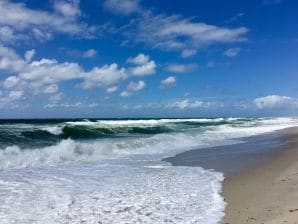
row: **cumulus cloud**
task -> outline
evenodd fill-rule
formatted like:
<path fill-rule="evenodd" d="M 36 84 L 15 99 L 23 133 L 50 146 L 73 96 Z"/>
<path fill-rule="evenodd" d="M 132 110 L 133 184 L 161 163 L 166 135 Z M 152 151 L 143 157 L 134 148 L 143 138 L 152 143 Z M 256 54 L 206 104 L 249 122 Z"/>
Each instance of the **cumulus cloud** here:
<path fill-rule="evenodd" d="M 52 84 L 48 86 L 44 89 L 44 93 L 48 94 L 52 94 L 60 92 L 59 91 L 59 89 L 57 85 L 56 84 Z"/>
<path fill-rule="evenodd" d="M 120 96 L 124 97 L 128 97 L 132 95 L 132 93 L 127 91 L 128 90 L 125 90 L 121 92 L 120 95 Z"/>
<path fill-rule="evenodd" d="M 12 74 L 2 81 L 1 85 L 6 89 L 28 91 L 33 91 L 33 94 L 37 94 L 42 93 L 51 95 L 49 99 L 52 101 L 58 101 L 62 98 L 58 86 L 60 82 L 72 80 L 77 80 L 80 82 L 77 86 L 84 89 L 99 88 L 105 89 L 107 93 L 112 93 L 116 91 L 120 83 L 138 74 L 138 76 L 151 74 L 155 72 L 155 66 L 151 67 L 150 66 L 152 62 L 155 64 L 149 57 L 141 54 L 134 58 L 129 58 L 130 63 L 136 65 L 128 69 L 119 67 L 117 63 L 95 67 L 88 71 L 82 68 L 78 63 L 66 62 L 61 63 L 54 59 L 48 59 L 44 58 L 39 60 L 31 60 L 35 52 L 34 50 L 28 51 L 25 54 L 24 58 L 20 56 L 12 49 L 0 45 L 0 69 Z M 126 90 L 129 94 L 140 90 L 145 87 L 145 83 L 142 81 L 129 84 Z"/>
<path fill-rule="evenodd" d="M 148 55 L 140 54 L 135 57 L 126 59 L 128 60 L 126 61 L 131 64 L 134 64 L 135 66 L 130 68 L 128 72 L 134 76 L 145 76 L 154 74 L 156 71 L 156 66 L 157 68 L 155 61 L 150 59 L 150 58 Z"/>
<path fill-rule="evenodd" d="M 99 106 L 99 104 L 95 102 L 89 103 L 76 102 L 60 103 L 56 102 L 58 103 L 50 103 L 43 106 L 44 109 L 48 109 L 61 108 L 67 109 L 82 108 L 95 108 Z"/>
<path fill-rule="evenodd" d="M 234 57 L 238 55 L 240 53 L 241 49 L 239 48 L 229 48 L 231 49 L 227 49 L 224 53 L 224 55 L 230 57 Z"/>
<path fill-rule="evenodd" d="M 15 86 L 19 83 L 19 78 L 15 76 L 11 76 L 7 78 L 6 78 L 4 82 L 3 83 L 4 88 L 11 88 Z"/>
<path fill-rule="evenodd" d="M 17 33 L 16 32 L 15 30 L 8 26 L 3 25 L 5 26 L 0 26 L 0 43 L 12 43 L 20 39 L 25 39 L 26 37 L 25 35 Z"/>
<path fill-rule="evenodd" d="M 127 90 L 122 91 L 120 94 L 120 96 L 124 97 L 128 97 L 132 95 L 133 92 L 136 92 L 142 90 L 146 85 L 147 84 L 143 81 L 140 81 L 136 82 L 130 82 L 126 89 Z"/>
<path fill-rule="evenodd" d="M 39 88 L 45 85 L 50 84 L 54 84 L 63 81 L 79 78 L 83 76 L 83 71 L 81 67 L 76 63 L 72 63 L 68 62 L 60 63 L 54 59 L 46 59 L 44 58 L 38 61 L 33 61 L 30 63 L 25 65 L 22 70 L 20 70 L 18 74 L 20 79 L 28 83 L 35 88 Z"/>
<path fill-rule="evenodd" d="M 92 58 L 96 56 L 97 52 L 95 49 L 88 49 L 90 50 L 85 50 L 87 51 L 83 52 L 83 57 L 86 58 Z"/>
<path fill-rule="evenodd" d="M 176 78 L 174 76 L 170 76 L 165 79 L 161 81 L 161 87 L 164 88 L 168 88 L 172 87 L 176 85 Z"/>
<path fill-rule="evenodd" d="M 150 62 L 150 57 L 147 55 L 145 55 L 141 53 L 142 54 L 140 54 L 135 57 L 129 57 L 127 60 L 128 63 L 131 63 L 137 65 L 142 65 L 148 62 L 149 60 Z"/>
<path fill-rule="evenodd" d="M 16 100 L 20 99 L 24 94 L 24 92 L 22 91 L 11 91 L 9 94 L 9 99 L 13 101 Z"/>
<path fill-rule="evenodd" d="M 103 5 L 105 9 L 115 14 L 124 15 L 130 15 L 130 14 L 138 12 L 140 9 L 139 0 L 105 0 Z"/>
<path fill-rule="evenodd" d="M 144 88 L 146 85 L 144 81 L 141 81 L 137 82 L 130 82 L 128 86 L 127 85 L 127 90 L 130 91 L 134 91 L 132 92 L 138 91 Z"/>
<path fill-rule="evenodd" d="M 225 105 L 221 102 L 203 101 L 194 99 L 190 99 L 186 98 L 187 99 L 178 100 L 170 103 L 165 107 L 170 108 L 182 110 L 186 110 L 202 108 L 205 109 L 215 109 L 217 108 L 222 107 Z"/>
<path fill-rule="evenodd" d="M 24 95 L 24 91 L 10 91 L 7 95 L 3 96 L 1 91 L 0 94 L 0 108 L 14 108 L 18 107 L 18 106 L 17 102 L 22 100 L 25 99 Z"/>
<path fill-rule="evenodd" d="M 55 9 L 57 13 L 69 18 L 74 18 L 81 15 L 81 12 L 79 6 L 80 1 L 78 0 L 70 0 L 66 1 L 56 0 L 54 2 L 54 9 Z"/>
<path fill-rule="evenodd" d="M 107 88 L 106 92 L 109 93 L 113 93 L 117 91 L 118 90 L 118 86 L 112 86 L 108 88 Z"/>
<path fill-rule="evenodd" d="M 273 95 L 269 95 L 267 96 L 254 99 L 254 104 L 258 107 L 256 108 L 263 109 L 281 108 L 283 107 L 298 107 L 298 100 L 294 98 L 286 96 Z"/>
<path fill-rule="evenodd" d="M 57 103 L 62 100 L 62 94 L 60 93 L 56 93 L 58 94 L 51 95 L 49 99 L 51 101 L 49 102 L 56 103 Z"/>
<path fill-rule="evenodd" d="M 23 57 L 25 57 L 25 61 L 30 62 L 34 56 L 36 52 L 35 51 L 34 49 L 30 50 L 25 52 L 25 56 Z"/>
<path fill-rule="evenodd" d="M 105 65 L 101 67 L 97 67 L 93 68 L 90 72 L 86 73 L 86 76 L 84 77 L 85 81 L 81 85 L 83 89 L 88 89 L 96 87 L 109 87 L 119 83 L 127 78 L 126 69 L 124 68 L 119 68 L 119 66 L 115 63 L 114 63 L 110 65 Z"/>
<path fill-rule="evenodd" d="M 77 0 L 54 1 L 54 11 L 52 12 L 28 8 L 24 3 L 16 3 L 9 0 L 2 0 L 0 3 L 0 39 L 4 42 L 11 42 L 16 40 L 34 38 L 39 40 L 43 40 L 51 38 L 53 33 L 58 32 L 68 34 L 72 36 L 91 38 L 96 28 L 79 21 L 81 13 L 79 7 L 79 1 Z"/>
<path fill-rule="evenodd" d="M 186 99 L 182 99 L 184 100 L 180 100 L 169 104 L 168 107 L 171 108 L 182 109 L 180 110 L 189 109 L 193 109 L 197 108 L 202 107 L 204 106 L 204 102 L 202 101 Z"/>
<path fill-rule="evenodd" d="M 58 104 L 60 103 L 47 104 L 43 107 L 46 109 L 56 108 L 58 107 L 67 108 L 65 109 L 70 108 L 76 108 L 85 106 L 81 103 L 81 102 L 78 102 L 74 103 L 62 103 Z"/>
<path fill-rule="evenodd" d="M 157 48 L 165 50 L 171 50 L 182 51 L 182 56 L 189 56 L 195 53 L 197 49 L 205 47 L 209 45 L 218 44 L 241 42 L 246 40 L 246 36 L 248 29 L 244 27 L 231 28 L 221 27 L 200 22 L 196 22 L 190 19 L 175 15 L 167 16 L 162 14 L 156 15 L 148 13 L 131 25 L 132 29 L 131 36 L 135 38 L 136 41 L 145 43 L 154 48 Z M 190 51 L 185 49 L 192 49 Z"/>
<path fill-rule="evenodd" d="M 98 106 L 98 103 L 92 103 L 87 106 L 90 108 L 94 108 Z"/>
<path fill-rule="evenodd" d="M 196 64 L 168 64 L 170 65 L 166 66 L 166 70 L 170 72 L 177 73 L 184 73 L 193 71 L 197 66 Z"/>
<path fill-rule="evenodd" d="M 12 49 L 4 46 L 0 44 L 0 70 L 5 70 L 13 72 L 19 71 L 25 66 L 26 62 Z"/>

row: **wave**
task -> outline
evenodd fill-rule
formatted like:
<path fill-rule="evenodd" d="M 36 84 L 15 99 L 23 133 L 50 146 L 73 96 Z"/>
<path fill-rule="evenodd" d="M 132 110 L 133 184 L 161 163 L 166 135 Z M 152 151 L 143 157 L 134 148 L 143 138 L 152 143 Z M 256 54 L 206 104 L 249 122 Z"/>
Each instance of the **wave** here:
<path fill-rule="evenodd" d="M 280 119 L 274 122 L 264 123 L 263 121 L 257 125 L 233 126 L 227 124 L 214 127 L 199 131 L 192 131 L 168 133 L 163 133 L 146 136 L 132 136 L 120 138 L 111 138 L 91 139 L 82 141 L 69 138 L 67 139 L 62 139 L 53 145 L 39 148 L 22 148 L 17 145 L 9 146 L 0 151 L 0 169 L 25 167 L 46 164 L 84 161 L 93 162 L 108 159 L 116 159 L 120 157 L 129 157 L 137 155 L 145 155 L 157 158 L 164 156 L 169 156 L 185 150 L 194 149 L 211 146 L 236 143 L 240 141 L 235 139 L 269 132 L 297 125 L 297 121 Z M 81 132 L 77 129 L 67 131 L 72 136 L 76 136 L 85 135 L 89 136 L 98 135 L 98 132 L 92 133 L 93 130 L 83 129 Z M 46 135 L 47 132 L 40 132 L 39 134 Z"/>
<path fill-rule="evenodd" d="M 45 127 L 41 128 L 41 129 L 50 133 L 54 135 L 61 135 L 63 132 L 63 127 L 59 126 L 48 126 L 50 127 Z"/>
<path fill-rule="evenodd" d="M 140 135 L 150 135 L 166 133 L 170 133 L 190 131 L 197 130 L 195 131 L 203 130 L 217 126 L 228 124 L 229 125 L 242 125 L 253 121 L 255 119 L 223 118 L 217 118 L 215 119 L 168 119 L 134 120 L 93 120 L 69 121 L 57 123 L 50 122 L 42 124 L 42 123 L 34 121 L 26 123 L 0 124 L 0 145 L 5 146 L 9 146 L 17 144 L 21 147 L 31 145 L 32 147 L 41 146 L 47 146 L 55 144 L 63 139 L 71 138 L 74 139 L 94 139 L 120 137 L 126 137 Z"/>

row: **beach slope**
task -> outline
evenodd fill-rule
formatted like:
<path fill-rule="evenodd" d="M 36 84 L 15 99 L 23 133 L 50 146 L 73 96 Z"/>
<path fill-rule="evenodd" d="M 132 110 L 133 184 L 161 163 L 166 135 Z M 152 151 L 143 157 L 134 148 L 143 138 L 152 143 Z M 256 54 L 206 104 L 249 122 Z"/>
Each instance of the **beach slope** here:
<path fill-rule="evenodd" d="M 224 181 L 223 192 L 224 197 L 227 203 L 227 206 L 225 211 L 226 215 L 222 223 L 227 224 L 254 223 L 275 224 L 288 223 L 293 224 L 298 223 L 298 128 L 290 128 L 285 131 L 283 136 L 288 144 L 285 144 L 284 149 L 275 155 L 272 159 L 261 164 L 229 177 Z"/>

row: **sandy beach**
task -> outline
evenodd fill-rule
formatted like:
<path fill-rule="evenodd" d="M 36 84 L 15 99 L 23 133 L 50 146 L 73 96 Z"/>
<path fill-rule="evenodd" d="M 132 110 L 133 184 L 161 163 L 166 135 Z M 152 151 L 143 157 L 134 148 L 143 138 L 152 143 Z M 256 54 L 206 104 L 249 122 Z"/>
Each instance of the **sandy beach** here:
<path fill-rule="evenodd" d="M 166 159 L 165 160 L 177 166 L 201 166 L 208 169 L 214 169 L 223 172 L 225 176 L 225 180 L 223 183 L 223 196 L 227 204 L 225 211 L 225 216 L 221 224 L 240 224 L 244 223 L 275 224 L 288 223 L 293 224 L 298 223 L 298 128 L 290 128 L 245 139 L 243 143 L 231 145 L 211 147 L 206 149 L 191 150 Z"/>
<path fill-rule="evenodd" d="M 278 153 L 270 160 L 251 168 L 227 178 L 224 182 L 223 189 L 223 194 L 227 203 L 226 212 L 225 210 L 226 215 L 223 221 L 224 224 L 255 223 L 273 224 L 288 223 L 293 224 L 298 222 L 298 128 L 291 128 L 284 131 L 284 137 L 287 142 L 283 150 Z"/>

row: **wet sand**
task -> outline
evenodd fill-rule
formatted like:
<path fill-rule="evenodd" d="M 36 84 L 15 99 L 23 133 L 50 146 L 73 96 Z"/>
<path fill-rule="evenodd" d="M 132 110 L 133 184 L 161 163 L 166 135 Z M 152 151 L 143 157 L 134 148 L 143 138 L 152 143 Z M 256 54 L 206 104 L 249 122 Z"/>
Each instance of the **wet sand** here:
<path fill-rule="evenodd" d="M 223 224 L 240 224 L 244 223 L 273 224 L 280 224 L 284 223 L 291 224 L 298 224 L 298 128 L 290 128 L 278 132 L 245 139 L 245 143 L 194 150 L 179 154 L 173 157 L 164 160 L 170 162 L 174 165 L 195 166 L 200 166 L 209 169 L 213 168 L 224 173 L 226 178 L 223 184 L 223 195 L 227 204 Z"/>

